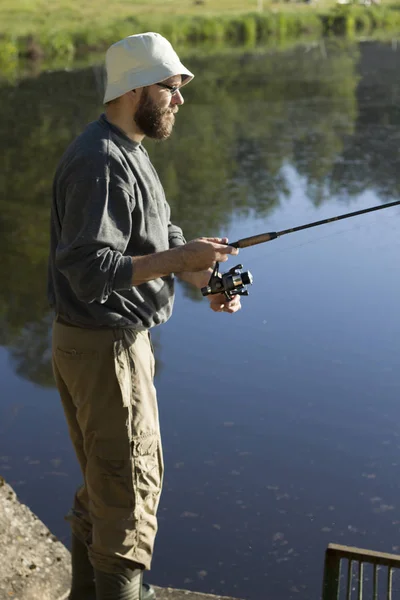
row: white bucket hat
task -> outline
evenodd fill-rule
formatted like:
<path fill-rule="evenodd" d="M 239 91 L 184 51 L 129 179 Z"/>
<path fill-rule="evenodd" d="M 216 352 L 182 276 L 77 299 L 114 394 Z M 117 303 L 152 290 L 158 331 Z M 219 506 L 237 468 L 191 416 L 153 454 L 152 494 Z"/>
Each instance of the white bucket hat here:
<path fill-rule="evenodd" d="M 169 41 L 157 33 L 149 32 L 130 36 L 114 44 L 107 50 L 106 59 L 107 84 L 104 99 L 105 103 L 121 96 L 131 90 L 160 82 L 172 76 L 182 75 L 182 85 L 186 84 L 193 79 L 194 75 L 184 67 Z"/>

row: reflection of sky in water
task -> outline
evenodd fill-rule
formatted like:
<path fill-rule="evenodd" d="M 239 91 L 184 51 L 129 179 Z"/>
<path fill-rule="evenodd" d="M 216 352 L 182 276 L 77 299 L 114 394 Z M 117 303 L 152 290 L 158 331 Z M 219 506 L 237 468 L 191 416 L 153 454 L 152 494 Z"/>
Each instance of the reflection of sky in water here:
<path fill-rule="evenodd" d="M 173 448 L 196 446 L 203 459 L 192 457 L 186 464 L 189 490 L 197 487 L 191 473 L 197 472 L 200 514 L 230 533 L 215 539 L 215 533 L 196 532 L 211 563 L 217 564 L 221 554 L 231 578 L 236 576 L 230 555 L 250 581 L 240 583 L 241 594 L 263 599 L 262 588 L 270 589 L 272 597 L 287 598 L 290 589 L 295 597 L 316 597 L 321 582 L 323 552 L 328 541 L 389 551 L 398 551 L 397 492 L 399 433 L 397 414 L 398 371 L 397 330 L 398 267 L 393 255 L 398 244 L 399 208 L 294 234 L 241 252 L 240 261 L 254 274 L 254 284 L 239 316 L 212 316 L 196 324 L 194 307 L 178 300 L 174 319 L 169 324 L 170 359 L 178 366 L 161 374 L 169 401 L 173 388 L 182 390 L 178 415 L 161 399 L 164 426 L 177 432 Z M 300 183 L 292 174 L 291 179 L 293 193 L 290 200 L 264 223 L 248 221 L 235 224 L 228 233 L 231 239 L 292 226 L 373 205 L 377 200 L 369 193 L 349 207 L 333 200 L 317 211 L 302 197 Z M 182 467 L 169 481 L 182 485 Z M 188 538 L 188 543 L 197 546 L 195 538 Z M 304 584 L 312 588 L 302 592 Z M 187 357 L 190 348 L 191 366 Z"/>
<path fill-rule="evenodd" d="M 240 261 L 253 273 L 254 283 L 239 315 L 213 315 L 205 303 L 190 302 L 178 287 L 174 316 L 168 324 L 153 333 L 162 366 L 157 377 L 167 473 L 160 511 L 160 527 L 153 572 L 155 583 L 241 596 L 256 600 L 318 597 L 322 579 L 323 554 L 328 541 L 385 551 L 400 551 L 398 506 L 399 482 L 399 322 L 398 315 L 399 281 L 398 251 L 400 223 L 400 210 L 395 208 L 297 233 L 240 252 Z M 0 352 L 2 387 L 0 411 L 0 470 L 24 500 L 62 538 L 68 541 L 68 528 L 62 519 L 79 479 L 56 390 L 43 390 L 13 375 L 6 351 Z M 333 198 L 316 210 L 302 192 L 302 181 L 291 169 L 287 171 L 292 193 L 268 219 L 233 221 L 227 232 L 231 240 L 266 231 L 283 229 L 376 204 L 377 200 L 371 192 L 348 205 Z"/>

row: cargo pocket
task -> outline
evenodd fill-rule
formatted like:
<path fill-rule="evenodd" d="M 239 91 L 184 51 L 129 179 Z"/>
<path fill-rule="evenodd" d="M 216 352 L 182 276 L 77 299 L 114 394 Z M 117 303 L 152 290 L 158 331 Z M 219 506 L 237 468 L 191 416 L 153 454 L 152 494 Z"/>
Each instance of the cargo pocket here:
<path fill-rule="evenodd" d="M 148 515 L 156 516 L 157 509 L 161 492 L 163 472 L 163 467 L 160 436 L 158 432 L 154 432 L 133 441 L 133 454 L 134 476 L 136 508 L 139 514 L 143 512 Z"/>

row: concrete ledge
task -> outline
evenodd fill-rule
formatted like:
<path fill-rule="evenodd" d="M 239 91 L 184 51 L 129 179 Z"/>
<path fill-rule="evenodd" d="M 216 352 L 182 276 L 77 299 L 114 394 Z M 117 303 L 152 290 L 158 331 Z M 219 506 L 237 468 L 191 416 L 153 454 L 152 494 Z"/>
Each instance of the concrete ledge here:
<path fill-rule="evenodd" d="M 19 502 L 15 493 L 7 483 L 0 477 L 0 547 L 1 551 L 0 572 L 0 600 L 60 600 L 66 598 L 70 581 L 70 554 L 63 544 L 57 540 L 40 520 L 24 505 Z"/>
<path fill-rule="evenodd" d="M 0 476 L 0 600 L 64 600 L 68 597 L 71 571 L 69 551 L 25 505 L 21 504 L 12 488 Z M 235 600 L 232 598 L 215 596 L 168 588 L 155 588 L 157 592 L 157 600 Z"/>

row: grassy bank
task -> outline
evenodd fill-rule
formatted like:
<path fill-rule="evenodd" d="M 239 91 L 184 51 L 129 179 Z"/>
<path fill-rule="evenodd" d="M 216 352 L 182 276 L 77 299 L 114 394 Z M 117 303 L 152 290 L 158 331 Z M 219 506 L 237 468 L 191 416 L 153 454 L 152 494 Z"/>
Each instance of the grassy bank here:
<path fill-rule="evenodd" d="M 34 58 L 58 56 L 67 58 L 96 50 L 101 50 L 122 37 L 142 31 L 156 30 L 168 37 L 172 43 L 181 46 L 200 43 L 252 45 L 307 35 L 318 37 L 325 35 L 354 35 L 358 33 L 368 35 L 384 31 L 400 33 L 400 3 L 369 7 L 350 5 L 341 6 L 333 4 L 328 0 L 324 4 L 311 5 L 300 3 L 268 3 L 263 0 L 220 0 L 209 7 L 210 0 L 187 0 L 186 4 L 179 0 L 149 1 L 145 4 L 132 0 L 115 0 L 111 10 L 108 0 L 80 3 L 76 0 L 62 0 L 50 3 L 40 0 L 23 0 L 12 4 L 10 0 L 3 0 L 0 28 L 0 67 L 21 57 Z"/>

